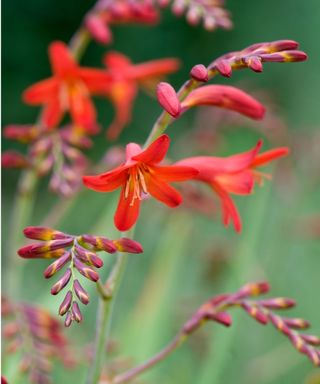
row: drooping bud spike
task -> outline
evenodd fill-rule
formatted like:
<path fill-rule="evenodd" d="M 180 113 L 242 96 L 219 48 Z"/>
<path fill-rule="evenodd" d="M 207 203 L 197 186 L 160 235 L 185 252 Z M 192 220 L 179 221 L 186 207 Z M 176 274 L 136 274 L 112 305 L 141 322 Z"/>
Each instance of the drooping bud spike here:
<path fill-rule="evenodd" d="M 69 239 L 73 238 L 73 237 L 69 235 L 59 231 L 52 229 L 48 227 L 34 226 L 29 226 L 31 227 L 27 227 L 23 230 L 24 236 L 30 239 L 46 241 L 50 240 Z"/>
<path fill-rule="evenodd" d="M 64 323 L 66 327 L 70 327 L 71 324 L 73 319 L 72 320 L 72 315 L 70 311 L 68 311 L 66 316 L 65 321 Z"/>
<path fill-rule="evenodd" d="M 78 323 L 82 321 L 82 315 L 79 307 L 77 302 L 74 301 L 72 304 L 72 310 L 71 308 L 73 319 L 78 322 Z"/>
<path fill-rule="evenodd" d="M 99 274 L 95 271 L 92 268 L 88 267 L 82 263 L 76 258 L 74 260 L 74 264 L 76 268 L 79 272 L 81 274 L 88 279 L 94 282 L 98 281 L 99 279 Z"/>
<path fill-rule="evenodd" d="M 190 72 L 190 76 L 194 79 L 198 81 L 205 82 L 207 82 L 209 78 L 208 77 L 208 72 L 207 68 L 203 65 L 202 64 L 198 64 L 193 67 Z"/>
<path fill-rule="evenodd" d="M 68 291 L 64 299 L 59 308 L 59 315 L 62 316 L 66 314 L 70 307 L 72 302 L 72 292 L 70 291 Z"/>
<path fill-rule="evenodd" d="M 71 253 L 69 252 L 65 252 L 65 254 L 48 266 L 44 272 L 44 276 L 45 278 L 49 278 L 53 276 L 57 271 L 61 270 L 66 263 L 71 260 Z"/>
<path fill-rule="evenodd" d="M 157 94 L 157 98 L 159 103 L 169 114 L 175 118 L 176 118 L 180 115 L 181 109 L 180 101 L 179 100 L 175 90 L 174 89 L 170 84 L 165 82 L 162 82 L 158 84 L 156 92 Z"/>
<path fill-rule="evenodd" d="M 116 247 L 119 252 L 125 252 L 129 253 L 138 254 L 143 252 L 143 248 L 142 248 L 141 244 L 131 239 L 127 238 L 121 238 L 117 240 L 113 240 L 113 243 Z"/>
<path fill-rule="evenodd" d="M 89 251 L 77 244 L 75 246 L 75 251 L 76 257 L 77 257 L 82 261 L 88 264 L 96 267 L 99 268 L 103 266 L 103 261 L 94 253 L 90 251 Z"/>
<path fill-rule="evenodd" d="M 67 269 L 61 278 L 52 286 L 51 290 L 51 294 L 54 295 L 58 294 L 68 283 L 70 280 L 72 274 L 70 268 L 67 268 Z"/>
<path fill-rule="evenodd" d="M 78 280 L 75 280 L 73 284 L 73 288 L 75 293 L 81 302 L 86 305 L 89 303 L 89 296 L 85 289 L 83 288 Z"/>

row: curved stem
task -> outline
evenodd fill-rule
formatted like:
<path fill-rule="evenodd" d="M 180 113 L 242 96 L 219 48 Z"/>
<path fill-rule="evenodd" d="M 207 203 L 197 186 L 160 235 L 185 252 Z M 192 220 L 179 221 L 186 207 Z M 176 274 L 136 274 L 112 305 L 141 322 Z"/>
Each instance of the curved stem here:
<path fill-rule="evenodd" d="M 133 368 L 123 373 L 116 376 L 111 382 L 113 384 L 117 384 L 126 383 L 133 379 L 145 371 L 151 368 L 158 363 L 164 359 L 173 352 L 187 339 L 187 335 L 181 332 L 171 341 L 171 342 L 158 353 L 154 356 L 145 362 L 140 365 Z"/>

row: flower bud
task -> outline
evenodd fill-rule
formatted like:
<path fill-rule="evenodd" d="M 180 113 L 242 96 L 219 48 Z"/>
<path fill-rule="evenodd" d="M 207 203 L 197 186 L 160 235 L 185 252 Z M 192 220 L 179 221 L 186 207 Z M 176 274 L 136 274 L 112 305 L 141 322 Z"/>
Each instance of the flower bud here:
<path fill-rule="evenodd" d="M 77 244 L 75 246 L 75 252 L 77 257 L 82 261 L 96 267 L 97 268 L 99 268 L 103 266 L 103 261 L 94 253 L 90 251 L 89 251 Z"/>
<path fill-rule="evenodd" d="M 96 14 L 88 14 L 88 15 L 85 20 L 85 26 L 91 35 L 93 39 L 102 44 L 108 44 L 112 42 L 112 34 L 110 29 L 108 26 L 100 16 Z"/>
<path fill-rule="evenodd" d="M 99 274 L 91 268 L 86 266 L 82 263 L 76 258 L 74 260 L 74 264 L 76 268 L 79 272 L 81 274 L 88 279 L 94 282 L 98 281 L 99 279 Z"/>
<path fill-rule="evenodd" d="M 119 252 L 125 252 L 129 253 L 138 254 L 143 252 L 143 249 L 141 245 L 137 242 L 128 238 L 121 238 L 117 240 L 113 240 L 113 243 L 116 247 Z"/>
<path fill-rule="evenodd" d="M 287 298 L 271 298 L 273 299 L 260 300 L 259 303 L 262 306 L 269 309 L 285 309 L 290 308 L 296 305 L 296 303 L 293 299 Z"/>
<path fill-rule="evenodd" d="M 181 109 L 180 102 L 176 93 L 174 89 L 170 84 L 165 82 L 160 82 L 157 87 L 157 91 L 156 91 L 159 104 L 172 116 L 176 118 L 180 115 Z"/>
<path fill-rule="evenodd" d="M 81 242 L 82 241 L 92 246 L 93 246 L 94 250 L 97 251 L 104 251 L 110 253 L 114 253 L 118 250 L 112 240 L 106 239 L 108 238 L 103 237 L 88 235 L 87 236 L 86 234 L 81 236 L 79 241 Z"/>
<path fill-rule="evenodd" d="M 5 137 L 9 139 L 16 140 L 23 143 L 29 143 L 35 139 L 38 135 L 38 131 L 36 127 L 37 126 L 27 125 L 9 125 L 4 128 L 4 133 L 3 131 L 4 137 Z"/>
<path fill-rule="evenodd" d="M 71 305 L 72 299 L 72 292 L 70 291 L 68 291 L 64 299 L 59 308 L 59 315 L 63 316 L 69 309 Z"/>
<path fill-rule="evenodd" d="M 228 313 L 224 312 L 222 312 L 212 315 L 210 315 L 210 319 L 219 323 L 223 325 L 228 327 L 231 326 L 232 322 L 232 318 L 231 317 Z"/>
<path fill-rule="evenodd" d="M 252 305 L 246 302 L 243 302 L 241 305 L 244 310 L 253 318 L 262 324 L 267 324 L 269 320 L 266 314 L 260 309 L 256 305 Z"/>
<path fill-rule="evenodd" d="M 47 240 L 71 239 L 73 237 L 62 232 L 52 229 L 48 227 L 34 226 L 29 226 L 24 229 L 23 232 L 25 236 L 26 237 L 30 239 L 46 241 Z"/>
<path fill-rule="evenodd" d="M 67 313 L 64 324 L 65 324 L 66 327 L 69 327 L 71 325 L 72 321 L 72 316 L 71 312 L 67 312 Z"/>
<path fill-rule="evenodd" d="M 208 81 L 208 73 L 207 69 L 204 65 L 200 64 L 198 64 L 193 67 L 190 72 L 190 76 L 197 81 L 206 82 Z"/>
<path fill-rule="evenodd" d="M 27 168 L 29 165 L 29 161 L 21 154 L 15 151 L 11 150 L 10 150 L 3 153 L 2 152 L 1 161 L 1 166 L 4 168 Z"/>
<path fill-rule="evenodd" d="M 58 294 L 68 283 L 70 280 L 72 274 L 70 268 L 67 268 L 67 269 L 61 278 L 52 286 L 51 290 L 51 294 L 54 295 Z"/>
<path fill-rule="evenodd" d="M 270 289 L 270 286 L 268 282 L 259 282 L 255 283 L 251 283 L 247 284 L 244 286 L 239 290 L 239 294 L 241 297 L 254 296 L 258 296 L 262 294 L 268 293 Z"/>
<path fill-rule="evenodd" d="M 213 68 L 217 70 L 222 76 L 230 78 L 232 73 L 232 68 L 228 61 L 223 59 L 215 62 Z"/>
<path fill-rule="evenodd" d="M 320 338 L 316 336 L 312 335 L 302 334 L 300 334 L 301 338 L 307 342 L 309 344 L 315 346 L 319 346 L 320 344 Z"/>
<path fill-rule="evenodd" d="M 44 258 L 47 256 L 45 255 L 50 256 L 50 252 L 64 248 L 70 246 L 73 242 L 73 238 L 68 238 L 64 239 L 61 239 L 48 241 L 37 244 L 31 244 L 19 249 L 18 252 L 19 256 L 23 257 L 24 258 Z"/>
<path fill-rule="evenodd" d="M 72 305 L 72 310 L 71 308 L 73 319 L 78 322 L 78 323 L 82 321 L 82 315 L 79 307 L 77 302 L 74 301 Z"/>
<path fill-rule="evenodd" d="M 77 280 L 75 280 L 73 284 L 73 288 L 75 293 L 81 302 L 86 305 L 87 304 L 89 303 L 89 296 L 87 292 L 85 290 L 81 285 L 79 281 Z"/>
<path fill-rule="evenodd" d="M 244 60 L 248 67 L 254 71 L 255 72 L 261 72 L 263 71 L 263 67 L 261 61 L 261 59 L 257 56 L 249 56 L 249 57 L 244 59 Z"/>
<path fill-rule="evenodd" d="M 69 252 L 65 252 L 65 254 L 59 258 L 47 267 L 44 272 L 44 276 L 45 278 L 49 278 L 53 276 L 56 272 L 62 269 L 67 262 L 71 260 L 71 253 Z"/>
<path fill-rule="evenodd" d="M 286 325 L 293 329 L 305 329 L 310 327 L 310 323 L 307 320 L 299 318 L 283 318 L 284 321 Z"/>

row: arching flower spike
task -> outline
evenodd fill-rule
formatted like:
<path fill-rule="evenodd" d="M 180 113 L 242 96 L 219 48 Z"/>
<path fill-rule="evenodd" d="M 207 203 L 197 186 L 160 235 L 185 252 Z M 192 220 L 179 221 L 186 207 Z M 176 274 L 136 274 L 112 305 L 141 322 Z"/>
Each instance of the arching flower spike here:
<path fill-rule="evenodd" d="M 258 154 L 262 146 L 261 139 L 254 148 L 246 152 L 223 158 L 217 157 L 201 156 L 188 158 L 180 161 L 175 165 L 189 166 L 198 170 L 199 172 L 195 179 L 202 182 L 209 184 L 213 191 L 218 194 L 222 204 L 223 218 L 224 225 L 227 226 L 232 222 L 236 231 L 240 232 L 242 227 L 240 215 L 233 201 L 229 194 L 245 195 L 252 194 L 255 182 L 261 185 L 264 178 L 269 176 L 257 170 L 258 167 L 265 165 L 278 158 L 285 156 L 289 153 L 289 149 L 286 147 L 275 148 L 260 154 Z"/>
<path fill-rule="evenodd" d="M 188 180 L 193 178 L 197 175 L 198 171 L 191 167 L 178 165 L 164 166 L 158 164 L 164 159 L 169 147 L 170 141 L 168 135 L 162 135 L 150 145 L 147 149 L 143 150 L 137 143 L 129 143 L 126 148 L 126 162 L 113 170 L 96 176 L 83 176 L 83 183 L 89 188 L 99 192 L 111 192 L 121 187 L 121 191 L 120 198 L 114 219 L 116 227 L 121 231 L 129 230 L 136 222 L 139 214 L 140 203 L 144 195 L 149 194 L 158 200 L 170 207 L 176 207 L 182 202 L 182 198 L 179 192 L 168 183 L 172 182 L 176 182 Z"/>

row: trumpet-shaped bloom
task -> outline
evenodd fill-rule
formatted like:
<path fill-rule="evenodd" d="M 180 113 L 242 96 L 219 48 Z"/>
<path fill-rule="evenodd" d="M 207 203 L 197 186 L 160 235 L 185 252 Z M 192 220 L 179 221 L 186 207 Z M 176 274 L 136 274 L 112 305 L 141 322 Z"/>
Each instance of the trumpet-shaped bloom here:
<path fill-rule="evenodd" d="M 77 125 L 90 129 L 96 123 L 96 110 L 90 98 L 90 94 L 101 93 L 107 86 L 109 82 L 108 75 L 102 70 L 88 68 L 79 66 L 66 45 L 62 42 L 56 41 L 49 45 L 49 55 L 53 76 L 37 83 L 28 88 L 23 94 L 23 98 L 26 103 L 33 105 L 43 105 L 44 109 L 42 117 L 42 121 L 46 127 L 51 128 L 55 127 L 60 121 L 66 111 L 69 111 L 73 121 Z"/>
<path fill-rule="evenodd" d="M 116 139 L 121 132 L 124 126 L 130 122 L 133 102 L 138 92 L 138 86 L 144 83 L 157 82 L 161 76 L 177 71 L 179 64 L 178 60 L 171 58 L 155 60 L 135 65 L 125 56 L 116 52 L 110 52 L 105 55 L 104 59 L 104 63 L 107 69 L 107 73 L 111 79 L 110 85 L 106 93 L 107 97 L 111 99 L 115 109 L 115 117 L 108 129 L 107 134 L 110 139 Z"/>
<path fill-rule="evenodd" d="M 114 218 L 116 227 L 122 231 L 128 230 L 136 223 L 139 213 L 140 203 L 145 194 L 149 194 L 158 200 L 170 207 L 176 207 L 182 202 L 182 198 L 179 192 L 168 183 L 173 182 L 179 182 L 194 178 L 199 172 L 190 166 L 173 165 L 169 166 L 163 166 L 159 164 L 164 158 L 169 148 L 170 140 L 167 135 L 162 135 L 152 143 L 149 147 L 144 150 L 136 143 L 131 143 L 126 146 L 126 161 L 118 167 L 108 172 L 95 176 L 83 176 L 83 183 L 89 188 L 99 192 L 111 192 L 121 187 L 120 199 L 118 205 Z"/>
<path fill-rule="evenodd" d="M 262 144 L 260 140 L 254 148 L 246 152 L 223 158 L 217 157 L 201 156 L 188 158 L 178 162 L 177 165 L 193 167 L 199 171 L 195 179 L 199 181 L 207 183 L 219 197 L 222 205 L 223 219 L 224 226 L 228 226 L 232 221 L 236 231 L 240 232 L 242 227 L 240 215 L 230 195 L 230 194 L 243 195 L 247 195 L 253 192 L 255 182 L 261 185 L 264 177 L 271 177 L 257 170 L 258 167 L 263 166 L 280 157 L 287 155 L 289 151 L 287 147 L 276 148 L 259 154 Z"/>

